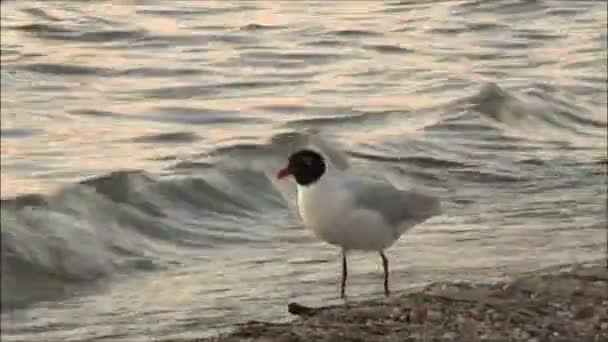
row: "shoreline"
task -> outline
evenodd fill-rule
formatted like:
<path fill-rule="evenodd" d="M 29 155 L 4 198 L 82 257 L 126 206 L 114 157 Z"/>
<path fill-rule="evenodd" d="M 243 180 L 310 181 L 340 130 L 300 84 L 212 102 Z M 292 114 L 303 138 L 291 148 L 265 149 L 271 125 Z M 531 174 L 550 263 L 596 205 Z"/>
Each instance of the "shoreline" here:
<path fill-rule="evenodd" d="M 599 261 L 551 268 L 509 276 L 505 279 L 491 284 L 480 284 L 469 282 L 438 282 L 416 289 L 392 294 L 389 298 L 380 298 L 325 307 L 309 308 L 296 303 L 289 303 L 289 312 L 298 316 L 288 323 L 251 321 L 235 325 L 232 331 L 212 337 L 179 341 L 199 342 L 274 341 L 286 342 L 297 341 L 400 341 L 524 341 L 533 342 L 556 341 L 565 342 L 608 341 L 608 267 L 605 259 Z"/>

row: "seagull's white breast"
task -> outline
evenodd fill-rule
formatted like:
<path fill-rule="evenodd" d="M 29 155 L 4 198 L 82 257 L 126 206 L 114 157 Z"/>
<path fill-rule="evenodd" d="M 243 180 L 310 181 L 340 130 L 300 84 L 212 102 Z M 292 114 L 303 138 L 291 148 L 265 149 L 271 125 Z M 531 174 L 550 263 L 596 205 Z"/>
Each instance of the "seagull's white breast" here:
<path fill-rule="evenodd" d="M 339 214 L 347 212 L 349 200 L 345 193 L 336 189 L 331 189 L 317 185 L 298 187 L 298 206 L 300 215 L 306 227 L 312 230 L 320 238 L 330 243 L 337 243 L 335 235 L 332 231 L 341 230 L 339 226 L 340 225 Z"/>
<path fill-rule="evenodd" d="M 357 207 L 352 194 L 338 179 L 323 176 L 318 182 L 308 186 L 298 186 L 298 207 L 300 215 L 306 228 L 312 230 L 317 237 L 331 244 L 347 249 L 374 250 L 381 250 L 394 242 L 394 236 L 391 228 L 387 226 L 377 213 Z"/>

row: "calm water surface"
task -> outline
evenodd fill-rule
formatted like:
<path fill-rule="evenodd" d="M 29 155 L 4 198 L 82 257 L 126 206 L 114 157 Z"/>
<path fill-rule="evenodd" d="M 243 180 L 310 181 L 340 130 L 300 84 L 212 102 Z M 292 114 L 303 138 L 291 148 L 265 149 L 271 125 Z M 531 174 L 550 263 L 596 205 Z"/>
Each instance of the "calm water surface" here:
<path fill-rule="evenodd" d="M 275 182 L 273 176 L 289 151 L 308 142 L 334 142 L 324 147 L 340 162 L 347 156 L 351 170 L 366 176 L 386 178 L 404 187 L 414 187 L 442 197 L 444 212 L 404 236 L 388 253 L 393 265 L 392 286 L 395 291 L 443 279 L 495 279 L 507 273 L 601 258 L 606 250 L 606 143 L 607 1 L 499 0 L 411 1 L 2 1 L 1 55 L 2 341 L 131 341 L 200 336 L 248 319 L 287 320 L 286 304 L 293 300 L 310 305 L 338 303 L 339 251 L 316 240 L 302 228 L 295 209 L 293 184 Z M 354 300 L 382 296 L 381 265 L 376 255 L 355 254 L 351 259 L 350 295 Z M 310 130 L 322 131 L 321 138 L 309 135 Z"/>

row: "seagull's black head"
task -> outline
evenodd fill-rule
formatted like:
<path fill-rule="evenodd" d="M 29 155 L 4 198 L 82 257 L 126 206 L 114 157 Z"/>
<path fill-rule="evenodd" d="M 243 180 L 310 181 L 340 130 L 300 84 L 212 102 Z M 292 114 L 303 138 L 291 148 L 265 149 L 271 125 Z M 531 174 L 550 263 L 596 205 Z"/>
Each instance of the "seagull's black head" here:
<path fill-rule="evenodd" d="M 306 149 L 297 151 L 290 156 L 288 165 L 277 173 L 277 178 L 280 179 L 292 174 L 298 184 L 304 186 L 309 185 L 317 181 L 326 171 L 326 165 L 322 156 L 317 152 Z"/>

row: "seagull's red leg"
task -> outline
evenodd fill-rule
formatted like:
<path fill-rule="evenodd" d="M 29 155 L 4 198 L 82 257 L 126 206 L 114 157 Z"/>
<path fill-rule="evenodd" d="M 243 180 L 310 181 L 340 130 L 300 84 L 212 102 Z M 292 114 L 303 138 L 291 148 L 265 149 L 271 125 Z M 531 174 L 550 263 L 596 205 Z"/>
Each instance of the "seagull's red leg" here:
<path fill-rule="evenodd" d="M 346 283 L 347 275 L 347 262 L 346 251 L 342 250 L 342 270 L 341 289 L 341 298 L 343 299 L 346 297 L 345 292 Z"/>
<path fill-rule="evenodd" d="M 389 283 L 389 264 L 388 259 L 385 255 L 383 251 L 380 251 L 379 253 L 382 259 L 384 272 L 384 292 L 386 297 L 390 296 Z"/>

